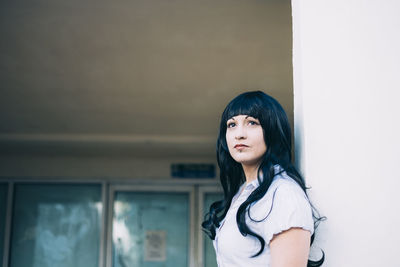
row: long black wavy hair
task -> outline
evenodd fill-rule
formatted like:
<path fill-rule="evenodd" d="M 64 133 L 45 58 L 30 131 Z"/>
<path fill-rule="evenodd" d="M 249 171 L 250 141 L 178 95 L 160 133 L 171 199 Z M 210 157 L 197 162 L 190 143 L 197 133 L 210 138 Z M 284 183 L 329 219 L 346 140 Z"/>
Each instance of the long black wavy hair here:
<path fill-rule="evenodd" d="M 251 203 L 257 202 L 265 195 L 272 182 L 275 175 L 276 175 L 274 165 L 279 164 L 282 168 L 302 189 L 308 198 L 305 182 L 303 178 L 293 165 L 291 157 L 292 144 L 291 143 L 291 128 L 286 113 L 278 101 L 261 91 L 252 91 L 243 93 L 234 98 L 227 106 L 222 114 L 219 134 L 217 142 L 217 159 L 220 170 L 220 181 L 224 192 L 224 196 L 223 200 L 217 201 L 212 204 L 209 211 L 206 215 L 202 226 L 207 235 L 213 240 L 215 239 L 216 231 L 227 212 L 231 204 L 232 199 L 246 179 L 242 166 L 231 157 L 227 146 L 226 139 L 227 121 L 231 118 L 238 115 L 249 115 L 259 120 L 263 130 L 266 145 L 267 149 L 262 159 L 258 170 L 257 177 L 259 185 L 241 205 L 238 210 L 236 217 L 237 224 L 240 231 L 243 236 L 250 235 L 258 239 L 261 245 L 260 251 L 250 257 L 256 257 L 261 254 L 265 247 L 265 241 L 262 236 L 252 231 L 246 223 L 245 218 L 246 212 L 250 207 Z M 320 217 L 318 212 L 310 202 L 312 209 L 315 230 L 321 220 L 325 219 L 325 217 Z M 325 258 L 323 250 L 321 260 L 316 261 L 308 260 L 307 267 L 312 267 L 321 266 Z M 310 247 L 314 241 L 315 231 L 311 238 Z M 264 177 L 260 180 L 260 172 Z"/>

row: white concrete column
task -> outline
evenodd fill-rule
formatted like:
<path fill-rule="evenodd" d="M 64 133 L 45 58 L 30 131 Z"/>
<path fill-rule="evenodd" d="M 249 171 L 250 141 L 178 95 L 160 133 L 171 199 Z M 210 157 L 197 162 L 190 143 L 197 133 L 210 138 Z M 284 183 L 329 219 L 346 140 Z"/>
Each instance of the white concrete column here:
<path fill-rule="evenodd" d="M 322 223 L 317 234 L 317 245 L 326 251 L 326 263 L 322 266 L 333 267 L 391 267 L 400 266 L 400 59 L 400 0 L 292 0 L 293 26 L 294 109 L 295 121 L 295 138 L 297 162 L 309 185 L 312 199 L 323 215 L 327 216 L 328 220 Z"/>

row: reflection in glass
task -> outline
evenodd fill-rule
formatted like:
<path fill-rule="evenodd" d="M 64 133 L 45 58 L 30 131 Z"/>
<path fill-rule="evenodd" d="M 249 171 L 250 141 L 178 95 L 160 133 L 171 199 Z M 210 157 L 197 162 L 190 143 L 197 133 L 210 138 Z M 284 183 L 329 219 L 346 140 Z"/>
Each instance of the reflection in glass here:
<path fill-rule="evenodd" d="M 204 260 L 205 267 L 217 267 L 216 256 L 214 248 L 211 240 L 205 233 L 204 236 L 204 245 L 203 249 L 204 253 L 204 257 L 203 262 Z M 204 203 L 203 205 L 204 209 L 203 214 L 203 218 L 205 217 L 204 216 L 209 210 L 210 205 L 214 202 L 222 199 L 224 194 L 220 193 L 205 193 L 204 196 Z"/>
<path fill-rule="evenodd" d="M 113 267 L 122 267 L 134 266 L 143 267 L 187 267 L 189 260 L 188 252 L 189 248 L 189 193 L 166 193 L 144 192 L 116 192 L 114 204 L 113 231 Z"/>
<path fill-rule="evenodd" d="M 5 227 L 6 217 L 7 197 L 7 188 L 8 190 L 7 184 L 3 183 L 0 183 L 0 264 L 2 264 L 3 259 L 4 243 Z"/>
<path fill-rule="evenodd" d="M 15 186 L 15 201 L 13 215 L 10 267 L 94 267 L 98 267 L 101 220 L 101 185 L 45 185 L 21 184 Z"/>

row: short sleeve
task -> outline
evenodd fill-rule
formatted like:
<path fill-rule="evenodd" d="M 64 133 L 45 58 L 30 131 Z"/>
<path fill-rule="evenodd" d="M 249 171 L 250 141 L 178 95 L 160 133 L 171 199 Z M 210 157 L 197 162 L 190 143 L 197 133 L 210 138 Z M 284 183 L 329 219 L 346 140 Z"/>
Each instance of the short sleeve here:
<path fill-rule="evenodd" d="M 268 216 L 263 223 L 264 238 L 267 244 L 269 244 L 274 235 L 278 234 L 293 227 L 297 227 L 309 231 L 312 236 L 314 229 L 314 225 L 311 206 L 304 192 L 296 182 L 287 179 L 283 179 L 274 190 L 272 197 L 272 207 Z"/>

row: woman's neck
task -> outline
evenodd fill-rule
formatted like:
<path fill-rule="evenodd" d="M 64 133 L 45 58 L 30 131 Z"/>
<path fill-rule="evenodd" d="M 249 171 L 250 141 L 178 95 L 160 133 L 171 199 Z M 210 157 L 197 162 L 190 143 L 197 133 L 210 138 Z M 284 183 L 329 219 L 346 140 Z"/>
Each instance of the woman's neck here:
<path fill-rule="evenodd" d="M 246 178 L 246 182 L 247 184 L 257 179 L 257 173 L 259 168 L 259 164 L 255 165 L 246 165 L 242 164 L 242 167 Z"/>

